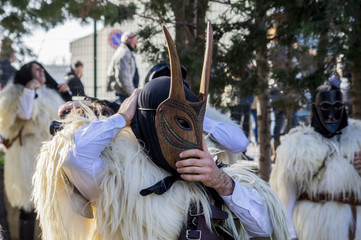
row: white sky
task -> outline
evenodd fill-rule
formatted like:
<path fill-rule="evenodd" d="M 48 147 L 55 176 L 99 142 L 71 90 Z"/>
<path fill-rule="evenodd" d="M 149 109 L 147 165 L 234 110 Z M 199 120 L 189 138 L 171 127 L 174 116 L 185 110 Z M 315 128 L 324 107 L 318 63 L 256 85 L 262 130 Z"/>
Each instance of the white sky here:
<path fill-rule="evenodd" d="M 62 25 L 57 26 L 57 27 L 46 32 L 40 29 L 34 31 L 32 35 L 24 37 L 25 44 L 39 57 L 35 60 L 47 65 L 58 64 L 62 64 L 69 65 L 71 57 L 70 50 L 70 42 L 90 34 L 93 34 L 94 28 L 94 23 L 92 22 L 89 24 L 80 24 L 80 21 L 72 20 L 66 22 Z M 97 30 L 99 31 L 103 26 L 102 22 L 97 22 Z M 34 59 L 25 59 L 26 62 Z"/>

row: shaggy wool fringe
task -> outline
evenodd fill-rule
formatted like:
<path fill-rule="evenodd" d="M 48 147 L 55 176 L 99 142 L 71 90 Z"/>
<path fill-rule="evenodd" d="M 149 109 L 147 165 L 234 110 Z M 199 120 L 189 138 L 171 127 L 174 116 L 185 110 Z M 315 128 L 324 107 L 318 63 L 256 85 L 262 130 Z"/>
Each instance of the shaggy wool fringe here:
<path fill-rule="evenodd" d="M 268 229 L 271 229 L 271 226 L 273 226 L 273 233 L 270 239 L 279 240 L 285 240 L 290 238 L 288 231 L 287 222 L 286 216 L 284 214 L 282 205 L 280 201 L 276 195 L 267 184 L 267 183 L 248 170 L 244 169 L 245 167 L 239 164 L 235 164 L 225 169 L 225 173 L 226 172 L 242 185 L 246 187 L 251 187 L 255 189 L 259 194 L 265 206 L 266 211 L 268 220 Z"/>
<path fill-rule="evenodd" d="M 162 195 L 150 195 L 143 197 L 139 194 L 140 190 L 149 187 L 169 174 L 152 163 L 139 145 L 130 128 L 125 128 L 118 133 L 109 146 L 102 152 L 101 157 L 104 162 L 104 179 L 101 185 L 102 194 L 93 208 L 95 219 L 88 219 L 78 216 L 74 221 L 73 217 L 77 215 L 71 207 L 70 197 L 71 189 L 66 182 L 67 180 L 61 169 L 62 164 L 67 157 L 68 149 L 74 146 L 73 140 L 76 130 L 96 119 L 93 113 L 89 110 L 86 118 L 75 114 L 69 116 L 66 120 L 66 127 L 50 141 L 44 144 L 38 159 L 36 171 L 33 181 L 34 187 L 34 199 L 43 232 L 43 239 L 104 239 L 108 240 L 117 239 L 177 239 L 182 227 L 185 223 L 189 207 L 194 203 L 202 204 L 207 222 L 210 228 L 210 214 L 209 199 L 199 184 L 195 182 L 177 181 L 170 190 Z M 281 210 L 278 200 L 265 183 L 250 173 L 235 166 L 224 170 L 244 185 L 255 187 L 265 201 L 270 220 L 269 224 L 274 225 L 273 239 L 282 240 L 288 238 L 284 215 Z M 232 233 L 235 239 L 248 239 L 247 234 L 239 220 L 235 222 L 229 209 L 224 207 L 225 211 L 229 212 L 229 217 L 226 222 L 226 229 Z"/>
<path fill-rule="evenodd" d="M 58 94 L 53 90 L 44 87 L 42 93 L 34 102 L 32 116 L 30 120 L 22 120 L 17 117 L 19 103 L 19 99 L 24 90 L 23 86 L 16 84 L 15 85 L 11 82 L 1 91 L 0 98 L 0 134 L 6 138 L 12 139 L 18 134 L 21 127 L 23 127 L 22 134 L 22 146 L 20 146 L 20 141 L 16 140 L 13 144 L 10 149 L 6 149 L 5 160 L 5 171 L 4 175 L 5 181 L 5 190 L 11 206 L 21 208 L 27 211 L 33 210 L 33 205 L 30 199 L 32 189 L 31 180 L 34 170 L 35 155 L 39 152 L 42 141 L 46 140 L 50 138 L 49 127 L 51 121 L 57 119 L 57 109 L 64 102 Z"/>
<path fill-rule="evenodd" d="M 67 184 L 67 177 L 61 168 L 64 161 L 68 156 L 68 150 L 74 146 L 74 135 L 79 127 L 87 124 L 91 121 L 97 118 L 88 108 L 88 118 L 82 117 L 76 114 L 70 115 L 64 122 L 66 126 L 63 131 L 58 132 L 52 140 L 44 143 L 42 147 L 36 163 L 36 170 L 33 179 L 34 192 L 33 193 L 33 198 L 42 230 L 42 238 L 55 240 L 59 239 L 89 239 L 95 230 L 95 220 L 89 219 L 79 216 L 72 208 L 72 204 L 70 200 L 70 194 L 73 192 L 69 184 Z"/>
<path fill-rule="evenodd" d="M 272 189 L 275 190 L 284 206 L 288 206 L 291 200 L 289 196 L 292 192 L 296 191 L 297 196 L 306 191 L 311 197 L 321 193 L 327 193 L 333 198 L 340 194 L 344 195 L 348 192 L 353 192 L 357 199 L 361 200 L 361 178 L 359 173 L 355 169 L 353 165 L 354 153 L 361 151 L 361 122 L 350 119 L 349 124 L 343 131 L 339 142 L 334 139 L 326 139 L 314 131 L 312 127 L 301 126 L 292 130 L 286 135 L 277 151 L 277 156 L 276 163 L 271 175 L 270 182 Z M 300 240 L 308 239 L 347 239 L 348 228 L 353 219 L 349 205 L 341 204 L 333 202 L 328 202 L 323 204 L 306 201 L 296 202 L 296 204 L 293 215 L 294 226 Z M 361 224 L 357 219 L 357 236 L 361 238 Z M 358 207 L 358 215 L 361 214 L 360 207 Z M 332 229 L 325 226 L 332 226 Z"/>

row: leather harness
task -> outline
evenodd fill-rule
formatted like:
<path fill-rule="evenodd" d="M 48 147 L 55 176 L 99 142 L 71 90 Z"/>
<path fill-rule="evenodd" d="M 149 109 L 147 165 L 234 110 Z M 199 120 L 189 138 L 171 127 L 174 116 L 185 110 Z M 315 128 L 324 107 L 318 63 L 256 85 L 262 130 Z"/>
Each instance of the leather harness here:
<path fill-rule="evenodd" d="M 202 205 L 198 208 L 196 204 L 195 204 L 189 209 L 187 223 L 182 230 L 180 236 L 178 240 L 235 240 L 230 234 L 226 232 L 222 229 L 218 227 L 212 227 L 212 231 L 207 227 L 205 218 Z M 213 205 L 210 205 L 212 214 L 211 218 L 213 222 L 218 221 L 221 223 L 225 221 L 228 217 L 228 213 L 220 209 Z"/>
<path fill-rule="evenodd" d="M 16 140 L 19 139 L 19 143 L 21 147 L 22 145 L 22 132 L 24 128 L 24 126 L 22 126 L 19 130 L 18 134 L 12 139 L 7 139 L 3 138 L 2 141 L 3 144 L 8 150 Z"/>
<path fill-rule="evenodd" d="M 307 195 L 309 194 L 305 192 L 300 195 L 298 199 L 299 201 L 306 200 L 307 200 L 319 203 L 331 202 L 331 201 L 350 205 L 351 210 L 353 219 L 353 225 L 352 222 L 349 226 L 349 240 L 354 240 L 355 238 L 356 233 L 357 217 L 357 206 L 361 206 L 361 200 L 357 199 L 357 198 L 354 193 L 352 193 L 348 192 L 343 195 L 340 195 L 333 197 L 331 195 L 322 193 L 314 196 Z"/>

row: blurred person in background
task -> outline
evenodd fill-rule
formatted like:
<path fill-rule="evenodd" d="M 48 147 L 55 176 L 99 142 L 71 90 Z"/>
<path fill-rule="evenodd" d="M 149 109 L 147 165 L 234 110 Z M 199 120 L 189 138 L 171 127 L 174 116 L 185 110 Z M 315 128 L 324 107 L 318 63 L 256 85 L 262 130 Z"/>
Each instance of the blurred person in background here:
<path fill-rule="evenodd" d="M 282 140 L 277 150 L 276 162 L 270 177 L 270 186 L 277 193 L 285 208 L 292 239 L 305 240 L 352 240 L 361 239 L 361 152 L 361 121 L 348 118 L 342 98 L 342 94 L 339 88 L 329 82 L 317 88 L 312 97 L 312 111 L 311 126 L 302 125 L 292 129 Z"/>
<path fill-rule="evenodd" d="M 120 104 L 128 97 L 131 95 L 135 88 L 137 88 L 139 84 L 139 76 L 135 58 L 133 53 L 136 47 L 137 43 L 137 37 L 135 33 L 129 32 L 124 32 L 121 38 L 121 44 L 115 52 L 112 58 L 107 74 L 108 81 L 107 86 L 107 91 L 115 91 L 116 97 L 117 97 L 116 102 Z"/>
<path fill-rule="evenodd" d="M 35 220 L 34 206 L 31 200 L 32 188 L 32 176 L 34 172 L 35 162 L 35 156 L 40 149 L 41 143 L 50 137 L 49 130 L 50 121 L 57 118 L 57 108 L 66 101 L 71 100 L 69 92 L 69 87 L 65 84 L 58 84 L 47 72 L 40 63 L 34 61 L 24 65 L 15 73 L 14 80 L 8 83 L 1 93 L 0 98 L 0 133 L 3 139 L 3 143 L 6 148 L 5 153 L 5 165 L 4 169 L 5 187 L 6 194 L 11 206 L 20 209 L 19 224 L 19 239 L 33 240 Z"/>
<path fill-rule="evenodd" d="M 0 89 L 4 88 L 10 79 L 12 79 L 16 71 L 16 70 L 12 65 L 12 63 L 16 60 L 15 53 L 10 53 L 10 54 L 6 56 L 6 58 L 1 61 L 0 64 Z"/>
<path fill-rule="evenodd" d="M 85 96 L 84 86 L 81 80 L 82 75 L 83 71 L 83 64 L 81 61 L 77 60 L 74 64 L 74 68 L 71 67 L 70 71 L 67 74 L 65 78 L 65 83 L 69 86 L 71 93 L 72 91 L 72 96 Z"/>

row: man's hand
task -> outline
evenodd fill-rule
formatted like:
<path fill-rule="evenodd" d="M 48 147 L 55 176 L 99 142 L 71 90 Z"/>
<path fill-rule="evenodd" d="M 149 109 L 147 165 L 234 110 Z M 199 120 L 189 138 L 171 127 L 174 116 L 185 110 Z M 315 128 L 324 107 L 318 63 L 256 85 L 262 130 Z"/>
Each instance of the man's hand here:
<path fill-rule="evenodd" d="M 137 102 L 139 94 L 141 90 L 139 89 L 135 89 L 131 95 L 131 96 L 126 99 L 125 100 L 120 107 L 117 113 L 122 115 L 124 118 L 126 122 L 126 125 L 129 126 L 134 116 L 137 106 Z"/>
<path fill-rule="evenodd" d="M 176 165 L 178 173 L 180 173 L 182 178 L 187 181 L 197 181 L 202 182 L 205 186 L 210 187 L 216 190 L 220 195 L 225 196 L 233 194 L 234 183 L 230 176 L 228 175 L 216 166 L 215 162 L 209 152 L 203 138 L 203 151 L 197 149 L 193 149 L 182 152 L 180 156 L 183 160 L 177 161 Z"/>
<path fill-rule="evenodd" d="M 69 86 L 65 83 L 60 83 L 62 84 L 58 84 L 58 92 L 62 93 L 67 92 L 71 91 L 70 90 Z"/>
<path fill-rule="evenodd" d="M 355 169 L 360 170 L 361 168 L 361 152 L 356 152 L 354 156 L 354 165 Z"/>
<path fill-rule="evenodd" d="M 26 88 L 33 89 L 38 89 L 42 87 L 40 86 L 42 86 L 38 80 L 34 79 L 30 81 L 25 85 Z"/>

